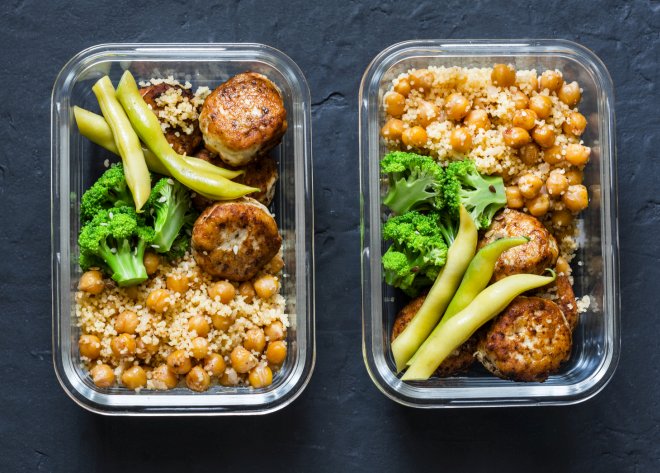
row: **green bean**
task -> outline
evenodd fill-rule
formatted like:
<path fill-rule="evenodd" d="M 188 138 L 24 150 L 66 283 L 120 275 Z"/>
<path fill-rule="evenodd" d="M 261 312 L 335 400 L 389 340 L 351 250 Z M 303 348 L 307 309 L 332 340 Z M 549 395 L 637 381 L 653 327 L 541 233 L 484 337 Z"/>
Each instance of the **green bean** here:
<path fill-rule="evenodd" d="M 162 132 L 158 119 L 141 97 L 134 79 L 129 71 L 124 72 L 117 89 L 117 96 L 128 116 L 135 130 L 145 144 L 156 156 L 173 177 L 195 192 L 213 200 L 231 200 L 259 190 L 255 188 L 234 182 L 216 174 L 201 172 L 193 168 L 178 154 L 171 147 Z"/>
<path fill-rule="evenodd" d="M 92 89 L 97 98 L 104 117 L 112 132 L 115 144 L 123 161 L 127 184 L 132 193 L 136 209 L 139 212 L 149 197 L 151 190 L 151 179 L 140 144 L 140 142 L 115 94 L 115 90 L 108 76 L 104 76 L 95 83 Z"/>
<path fill-rule="evenodd" d="M 392 351 L 398 372 L 404 369 L 407 363 L 431 332 L 442 316 L 456 291 L 467 268 L 475 253 L 478 235 L 476 226 L 472 218 L 466 210 L 461 205 L 460 212 L 460 224 L 458 233 L 455 240 L 448 250 L 447 261 L 430 290 L 422 306 L 403 332 L 392 342 Z"/>
<path fill-rule="evenodd" d="M 415 357 L 414 361 L 403 376 L 401 380 L 427 380 L 443 361 L 457 348 L 470 338 L 475 331 L 506 308 L 513 299 L 524 292 L 549 284 L 556 279 L 556 274 L 552 271 L 552 276 L 543 276 L 528 274 L 519 274 L 506 277 L 484 289 L 466 308 L 435 328 Z"/>
<path fill-rule="evenodd" d="M 114 142 L 112 131 L 103 117 L 80 107 L 74 106 L 74 114 L 78 128 L 81 134 L 96 144 L 113 153 L 119 155 L 119 153 Z M 216 166 L 201 159 L 187 156 L 181 157 L 192 167 L 202 172 L 216 173 L 221 176 L 232 179 L 244 173 L 242 170 L 230 170 Z M 148 168 L 153 172 L 167 176 L 171 176 L 167 168 L 163 166 L 155 155 L 147 148 L 143 146 L 142 148 Z"/>

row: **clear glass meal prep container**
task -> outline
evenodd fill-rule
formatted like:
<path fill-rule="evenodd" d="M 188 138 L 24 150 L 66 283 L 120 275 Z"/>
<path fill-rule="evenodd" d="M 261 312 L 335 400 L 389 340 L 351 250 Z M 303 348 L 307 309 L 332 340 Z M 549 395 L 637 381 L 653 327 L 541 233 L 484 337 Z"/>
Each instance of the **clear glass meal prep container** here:
<path fill-rule="evenodd" d="M 310 93 L 302 72 L 290 58 L 276 49 L 258 44 L 110 44 L 95 46 L 78 54 L 65 65 L 55 82 L 52 98 L 52 167 L 51 171 L 53 344 L 54 366 L 61 385 L 71 398 L 86 409 L 105 414 L 179 414 L 258 414 L 272 412 L 289 404 L 301 393 L 310 379 L 315 360 L 312 171 Z M 98 105 L 91 89 L 94 81 L 108 73 L 116 86 L 123 70 L 128 68 L 140 80 L 171 75 L 182 82 L 189 80 L 194 87 L 207 86 L 212 90 L 233 75 L 249 70 L 265 74 L 281 89 L 287 113 L 288 129 L 281 143 L 273 152 L 279 163 L 280 176 L 272 209 L 282 234 L 285 266 L 281 284 L 291 325 L 287 334 L 288 354 L 282 370 L 275 374 L 272 385 L 262 389 L 230 388 L 214 385 L 206 393 L 195 393 L 185 388 L 162 392 L 143 390 L 138 394 L 125 388 L 98 389 L 80 363 L 77 344 L 80 332 L 76 324 L 74 295 L 81 272 L 77 264 L 80 196 L 104 170 L 104 159 L 112 156 L 80 135 L 75 125 L 72 111 L 75 104 L 98 112 Z"/>
<path fill-rule="evenodd" d="M 363 77 L 359 93 L 362 266 L 363 353 L 368 372 L 376 386 L 387 396 L 402 404 L 421 408 L 569 404 L 580 402 L 598 393 L 612 377 L 619 359 L 620 337 L 618 279 L 618 243 L 613 88 L 610 77 L 603 63 L 589 50 L 573 42 L 560 40 L 423 40 L 399 43 L 384 50 L 370 64 Z M 568 81 L 577 80 L 583 90 L 579 111 L 589 119 L 583 139 L 592 149 L 591 160 L 585 170 L 585 183 L 590 193 L 590 206 L 579 215 L 582 231 L 579 250 L 573 263 L 576 296 L 589 295 L 591 302 L 588 312 L 582 314 L 575 332 L 572 356 L 559 372 L 543 383 L 517 383 L 496 378 L 479 367 L 462 376 L 442 379 L 434 378 L 426 382 L 404 383 L 396 376 L 390 349 L 389 335 L 395 316 L 404 303 L 394 298 L 396 292 L 382 281 L 381 257 L 387 246 L 380 238 L 385 209 L 381 204 L 383 185 L 379 175 L 379 160 L 387 150 L 379 135 L 385 116 L 380 103 L 393 78 L 409 69 L 436 66 L 491 67 L 495 63 L 513 63 L 517 69 L 560 69 Z"/>

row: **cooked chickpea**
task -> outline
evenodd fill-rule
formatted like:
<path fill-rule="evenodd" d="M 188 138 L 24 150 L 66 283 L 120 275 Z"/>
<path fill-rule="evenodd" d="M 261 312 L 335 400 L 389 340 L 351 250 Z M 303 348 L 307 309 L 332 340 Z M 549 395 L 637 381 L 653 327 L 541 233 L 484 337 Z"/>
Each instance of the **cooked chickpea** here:
<path fill-rule="evenodd" d="M 519 178 L 518 182 L 518 186 L 521 194 L 525 199 L 530 199 L 536 197 L 539 193 L 543 185 L 543 182 L 541 178 L 533 174 L 525 174 Z"/>
<path fill-rule="evenodd" d="M 414 126 L 404 130 L 402 134 L 402 140 L 403 144 L 407 146 L 421 148 L 426 144 L 427 140 L 427 134 L 424 128 L 420 126 Z"/>
<path fill-rule="evenodd" d="M 130 389 L 136 389 L 145 387 L 147 382 L 147 378 L 145 370 L 139 366 L 132 366 L 123 372 L 121 376 L 121 380 L 123 385 Z"/>
<path fill-rule="evenodd" d="M 251 303 L 256 295 L 254 287 L 252 283 L 247 281 L 240 284 L 238 290 L 239 294 L 244 298 L 245 302 Z"/>
<path fill-rule="evenodd" d="M 529 144 L 522 146 L 519 151 L 519 156 L 523 163 L 529 165 L 533 165 L 538 163 L 540 159 L 540 154 L 539 149 L 537 145 L 533 143 L 529 143 Z"/>
<path fill-rule="evenodd" d="M 110 345 L 113 353 L 116 357 L 129 357 L 135 354 L 137 346 L 134 336 L 124 333 L 112 338 Z"/>
<path fill-rule="evenodd" d="M 569 144 L 566 148 L 566 161 L 576 166 L 584 166 L 589 160 L 591 149 L 588 147 L 578 144 Z"/>
<path fill-rule="evenodd" d="M 411 86 L 409 80 L 405 78 L 400 78 L 396 83 L 393 88 L 394 88 L 394 91 L 400 94 L 405 97 L 407 97 L 411 90 Z"/>
<path fill-rule="evenodd" d="M 287 350 L 286 344 L 282 341 L 273 341 L 268 344 L 266 355 L 268 362 L 274 365 L 278 365 L 282 363 L 286 358 Z"/>
<path fill-rule="evenodd" d="M 120 313 L 115 320 L 114 325 L 115 330 L 120 333 L 134 334 L 136 330 L 139 323 L 139 319 L 137 314 L 133 311 L 129 310 L 125 310 Z"/>
<path fill-rule="evenodd" d="M 516 149 L 523 147 L 531 142 L 531 138 L 529 134 L 525 129 L 518 127 L 513 127 L 505 130 L 503 134 L 503 138 L 506 145 Z"/>
<path fill-rule="evenodd" d="M 490 129 L 491 125 L 488 113 L 484 110 L 480 109 L 472 109 L 467 115 L 464 120 L 464 124 L 467 126 L 471 126 L 477 129 L 482 129 L 486 130 Z"/>
<path fill-rule="evenodd" d="M 285 334 L 285 330 L 283 324 L 279 321 L 275 321 L 270 324 L 264 328 L 265 335 L 267 336 L 270 342 L 284 339 Z"/>
<path fill-rule="evenodd" d="M 79 339 L 78 346 L 79 344 L 79 351 L 81 355 L 92 360 L 96 359 L 100 356 L 101 344 L 100 340 L 96 335 L 82 335 Z"/>
<path fill-rule="evenodd" d="M 546 125 L 537 126 L 533 131 L 532 136 L 535 142 L 540 146 L 544 148 L 549 148 L 553 146 L 555 142 L 555 132 L 550 126 Z"/>
<path fill-rule="evenodd" d="M 531 130 L 535 125 L 538 117 L 534 111 L 530 109 L 515 110 L 513 117 L 512 122 L 515 127 L 519 127 L 525 130 Z"/>
<path fill-rule="evenodd" d="M 546 181 L 546 188 L 549 195 L 554 196 L 560 196 L 568 188 L 569 184 L 567 179 L 563 173 L 559 170 L 554 170 L 550 172 L 550 173 Z"/>
<path fill-rule="evenodd" d="M 535 112 L 539 119 L 544 119 L 550 115 L 552 108 L 552 103 L 551 99 L 547 96 L 543 95 L 536 95 L 531 97 L 529 103 L 529 108 Z"/>
<path fill-rule="evenodd" d="M 552 217 L 552 224 L 557 227 L 565 227 L 571 224 L 573 217 L 572 213 L 569 210 L 564 209 L 558 210 L 553 212 Z"/>
<path fill-rule="evenodd" d="M 154 251 L 146 250 L 143 259 L 143 263 L 146 269 L 148 275 L 153 275 L 157 271 L 160 264 L 160 258 Z"/>
<path fill-rule="evenodd" d="M 187 291 L 189 283 L 189 278 L 185 275 L 180 275 L 168 274 L 166 281 L 166 285 L 169 290 L 174 292 L 183 293 Z"/>
<path fill-rule="evenodd" d="M 278 254 L 272 258 L 268 263 L 265 268 L 266 271 L 271 274 L 277 274 L 284 268 L 285 264 L 283 259 L 281 255 Z"/>
<path fill-rule="evenodd" d="M 514 105 L 517 110 L 526 109 L 529 104 L 529 98 L 524 92 L 520 91 L 516 91 L 512 93 L 512 98 Z"/>
<path fill-rule="evenodd" d="M 234 321 L 230 316 L 223 316 L 219 314 L 213 314 L 211 317 L 214 328 L 221 331 L 226 332 L 230 328 Z"/>
<path fill-rule="evenodd" d="M 256 279 L 253 284 L 256 294 L 262 299 L 266 299 L 276 294 L 279 290 L 279 282 L 277 278 L 271 275 L 266 274 Z"/>
<path fill-rule="evenodd" d="M 137 346 L 136 354 L 141 358 L 145 358 L 150 355 L 153 356 L 158 351 L 159 345 L 159 340 L 156 336 L 152 335 L 147 335 L 142 337 L 138 337 L 136 344 Z"/>
<path fill-rule="evenodd" d="M 583 185 L 570 185 L 562 197 L 562 201 L 568 209 L 574 212 L 578 212 L 584 209 L 588 206 L 588 193 L 586 187 Z"/>
<path fill-rule="evenodd" d="M 556 264 L 556 270 L 558 274 L 563 275 L 570 275 L 571 271 L 570 265 L 568 263 L 565 258 L 561 257 L 558 257 Z"/>
<path fill-rule="evenodd" d="M 541 90 L 547 89 L 551 92 L 556 91 L 563 85 L 563 78 L 561 73 L 557 71 L 553 70 L 546 70 L 541 74 L 540 81 L 540 86 Z"/>
<path fill-rule="evenodd" d="M 167 358 L 167 365 L 175 374 L 182 375 L 187 373 L 192 369 L 192 364 L 190 358 L 184 350 L 176 350 L 170 354 Z"/>
<path fill-rule="evenodd" d="M 201 366 L 197 365 L 190 370 L 186 376 L 185 380 L 188 387 L 190 389 L 197 392 L 201 392 L 205 391 L 209 388 L 210 382 L 210 376 Z"/>
<path fill-rule="evenodd" d="M 559 164 L 564 161 L 564 157 L 562 153 L 562 149 L 561 146 L 553 146 L 543 151 L 543 160 L 547 163 L 553 165 Z"/>
<path fill-rule="evenodd" d="M 227 304 L 233 300 L 236 294 L 236 289 L 230 282 L 226 281 L 219 281 L 212 284 L 208 289 L 208 294 L 213 300 L 218 300 L 224 304 Z"/>
<path fill-rule="evenodd" d="M 404 130 L 404 123 L 402 120 L 395 118 L 390 118 L 384 125 L 381 130 L 381 135 L 384 139 L 388 140 L 397 141 L 401 140 L 401 137 Z"/>
<path fill-rule="evenodd" d="M 458 127 L 451 131 L 450 138 L 450 143 L 452 147 L 456 152 L 464 154 L 468 153 L 472 147 L 472 137 L 469 131 L 466 127 Z"/>
<path fill-rule="evenodd" d="M 577 112 L 570 112 L 567 116 L 563 124 L 563 131 L 567 134 L 571 134 L 577 136 L 579 136 L 583 134 L 586 128 L 587 122 L 586 118 L 581 113 Z"/>
<path fill-rule="evenodd" d="M 494 85 L 501 87 L 507 87 L 511 86 L 515 84 L 516 76 L 516 72 L 514 67 L 510 65 L 506 64 L 495 64 L 491 73 L 491 79 Z"/>
<path fill-rule="evenodd" d="M 579 169 L 572 168 L 574 169 L 570 169 L 565 172 L 565 176 L 567 179 L 569 183 L 569 185 L 575 185 L 582 184 L 583 180 L 583 172 Z"/>
<path fill-rule="evenodd" d="M 139 293 L 137 284 L 133 286 L 128 286 L 124 288 L 125 293 L 129 298 L 133 300 L 137 300 Z"/>
<path fill-rule="evenodd" d="M 534 73 L 535 74 L 529 76 L 528 83 L 532 90 L 536 91 L 538 88 L 539 83 L 538 82 L 538 78 L 536 74 Z"/>
<path fill-rule="evenodd" d="M 239 345 L 233 349 L 230 355 L 230 359 L 232 367 L 236 372 L 241 373 L 246 373 L 256 366 L 257 360 L 247 349 Z"/>
<path fill-rule="evenodd" d="M 162 364 L 152 370 L 152 382 L 155 388 L 159 390 L 167 390 L 172 389 L 176 387 L 178 383 L 178 378 L 176 374 L 169 368 L 167 364 Z"/>
<path fill-rule="evenodd" d="M 82 274 L 79 281 L 78 288 L 81 291 L 96 295 L 101 293 L 105 287 L 105 282 L 104 284 L 102 273 L 97 270 L 89 270 Z"/>
<path fill-rule="evenodd" d="M 224 372 L 219 378 L 218 382 L 223 386 L 236 386 L 239 382 L 239 378 L 236 372 L 233 368 L 227 368 Z"/>
<path fill-rule="evenodd" d="M 426 69 L 419 69 L 412 71 L 409 75 L 409 81 L 411 88 L 416 90 L 423 91 L 421 92 L 430 90 L 433 85 L 434 80 L 434 76 L 432 72 Z"/>
<path fill-rule="evenodd" d="M 203 315 L 195 315 L 190 318 L 188 322 L 188 327 L 189 331 L 195 331 L 199 337 L 206 337 L 210 330 L 209 324 L 206 319 Z"/>
<path fill-rule="evenodd" d="M 208 372 L 213 376 L 218 377 L 222 375 L 225 371 L 226 365 L 223 357 L 216 353 L 214 353 L 207 356 L 204 360 L 204 370 Z"/>
<path fill-rule="evenodd" d="M 208 353 L 209 348 L 209 344 L 206 338 L 201 337 L 197 337 L 191 341 L 192 346 L 192 353 L 194 358 L 198 359 L 202 359 L 206 357 Z"/>
<path fill-rule="evenodd" d="M 168 310 L 171 302 L 170 295 L 169 291 L 165 289 L 155 289 L 149 293 L 146 302 L 147 307 L 152 310 L 158 313 L 162 313 Z"/>
<path fill-rule="evenodd" d="M 568 84 L 565 84 L 562 86 L 557 94 L 559 99 L 566 104 L 572 107 L 578 104 L 581 98 L 581 92 L 578 83 L 574 81 Z"/>
<path fill-rule="evenodd" d="M 96 365 L 90 369 L 90 374 L 92 379 L 96 386 L 102 388 L 106 388 L 110 387 L 114 384 L 115 380 L 115 375 L 113 369 L 109 365 L 105 364 Z"/>
<path fill-rule="evenodd" d="M 507 207 L 514 209 L 518 209 L 524 207 L 524 201 L 522 195 L 518 186 L 507 186 L 505 190 L 506 194 L 507 202 Z"/>
<path fill-rule="evenodd" d="M 387 92 L 384 98 L 385 108 L 386 112 L 390 115 L 397 118 L 401 117 L 405 110 L 405 97 L 397 92 Z"/>
<path fill-rule="evenodd" d="M 261 353 L 266 345 L 266 341 L 264 332 L 261 328 L 256 327 L 249 329 L 246 333 L 246 337 L 243 343 L 244 347 L 249 350 L 254 351 Z"/>
<path fill-rule="evenodd" d="M 272 371 L 267 365 L 261 364 L 250 371 L 248 378 L 250 385 L 254 388 L 262 388 L 268 386 L 272 383 Z"/>
<path fill-rule="evenodd" d="M 550 197 L 546 194 L 539 194 L 538 196 L 532 199 L 526 201 L 525 205 L 527 208 L 530 214 L 536 217 L 540 217 L 546 214 L 549 209 L 550 205 Z"/>
<path fill-rule="evenodd" d="M 470 108 L 470 102 L 466 97 L 459 93 L 451 93 L 447 98 L 445 104 L 445 108 L 448 118 L 454 120 L 460 120 L 464 118 L 467 114 Z"/>
<path fill-rule="evenodd" d="M 426 127 L 433 121 L 439 117 L 439 111 L 437 107 L 433 104 L 427 101 L 421 101 L 418 105 L 417 121 L 421 126 Z"/>

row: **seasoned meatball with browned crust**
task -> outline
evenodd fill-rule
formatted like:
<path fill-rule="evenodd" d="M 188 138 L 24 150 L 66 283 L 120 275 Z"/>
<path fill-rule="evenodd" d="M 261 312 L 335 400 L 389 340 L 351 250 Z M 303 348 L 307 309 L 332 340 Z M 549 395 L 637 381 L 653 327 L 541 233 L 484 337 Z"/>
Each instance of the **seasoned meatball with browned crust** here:
<path fill-rule="evenodd" d="M 166 128 L 164 132 L 166 140 L 178 154 L 192 155 L 202 142 L 202 136 L 197 119 L 185 119 L 187 130 L 183 130 L 180 126 L 170 126 Z M 189 101 L 194 97 L 191 91 L 180 86 L 162 83 L 139 89 L 140 93 L 145 101 L 151 108 L 162 123 L 164 118 L 159 115 L 164 110 L 163 106 L 158 104 L 157 100 L 170 90 L 175 90 Z"/>
<path fill-rule="evenodd" d="M 256 156 L 264 153 L 279 143 L 287 128 L 286 112 L 280 91 L 266 76 L 252 72 L 244 72 L 233 77 L 215 89 L 206 99 L 201 111 L 199 120 L 206 147 L 219 154 L 224 162 L 233 166 L 245 166 Z"/>
<path fill-rule="evenodd" d="M 570 356 L 572 340 L 571 330 L 560 307 L 552 301 L 538 297 L 529 297 L 519 296 L 492 322 L 484 338 L 479 341 L 475 356 L 490 372 L 502 378 L 516 381 L 537 382 L 544 382 L 549 375 L 558 371 L 562 362 L 566 361 Z"/>
<path fill-rule="evenodd" d="M 554 268 L 559 253 L 559 249 L 556 240 L 540 221 L 533 216 L 511 209 L 506 209 L 494 218 L 491 226 L 479 241 L 479 248 L 501 238 L 523 236 L 530 238 L 529 242 L 507 250 L 498 258 L 493 275 L 493 282 L 510 275 L 526 273 L 530 274 L 541 274 L 548 268 Z"/>
<path fill-rule="evenodd" d="M 568 277 L 564 275 L 559 275 L 555 281 L 557 298 L 556 302 L 560 307 L 572 332 L 574 330 L 579 320 L 579 313 L 573 289 Z"/>
<path fill-rule="evenodd" d="M 209 207 L 199 216 L 194 225 L 192 235 L 192 249 L 194 258 L 202 270 L 213 276 L 234 281 L 245 281 L 254 277 L 262 267 L 278 253 L 282 240 L 276 223 L 267 208 L 253 199 L 244 198 L 236 201 L 216 203 Z"/>
<path fill-rule="evenodd" d="M 435 372 L 435 375 L 439 377 L 447 377 L 458 374 L 465 371 L 473 364 L 474 360 L 473 354 L 476 350 L 479 335 L 475 334 L 445 359 Z M 401 334 L 421 307 L 427 295 L 421 295 L 408 303 L 398 314 L 393 325 L 391 337 L 392 341 Z"/>

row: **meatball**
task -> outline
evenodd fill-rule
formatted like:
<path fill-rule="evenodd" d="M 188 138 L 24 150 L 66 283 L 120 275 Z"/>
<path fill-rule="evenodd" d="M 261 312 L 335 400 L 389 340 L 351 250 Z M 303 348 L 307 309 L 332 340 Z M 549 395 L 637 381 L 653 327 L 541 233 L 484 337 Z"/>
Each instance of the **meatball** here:
<path fill-rule="evenodd" d="M 276 223 L 266 207 L 253 199 L 244 198 L 236 201 L 216 203 L 209 207 L 199 216 L 194 225 L 192 235 L 192 249 L 194 258 L 202 270 L 213 276 L 234 281 L 245 281 L 254 277 L 260 269 L 278 253 L 282 240 Z"/>
<path fill-rule="evenodd" d="M 201 111 L 199 120 L 206 147 L 219 154 L 224 163 L 234 166 L 245 166 L 256 156 L 264 153 L 279 143 L 287 128 L 286 113 L 280 91 L 269 79 L 262 75 L 252 72 L 245 72 L 235 76 L 215 89 L 206 99 Z"/>
<path fill-rule="evenodd" d="M 529 273 L 534 274 L 542 274 L 547 268 L 554 268 L 560 250 L 555 239 L 539 220 L 532 216 L 512 209 L 506 209 L 494 218 L 492 225 L 480 240 L 479 244 L 480 248 L 498 239 L 507 237 L 524 236 L 531 239 L 528 243 L 507 250 L 498 258 L 493 275 L 493 282 L 513 274 Z"/>
<path fill-rule="evenodd" d="M 157 99 L 167 92 L 171 89 L 179 90 L 183 99 L 190 101 L 193 97 L 191 91 L 180 86 L 161 83 L 140 89 L 140 93 L 145 102 L 150 106 L 161 122 L 169 123 L 170 125 L 164 132 L 167 141 L 178 154 L 192 155 L 196 149 L 200 146 L 202 140 L 202 136 L 197 119 L 189 119 L 185 120 L 188 132 L 184 131 L 181 127 L 170 123 L 159 115 L 165 108 L 157 103 Z"/>
<path fill-rule="evenodd" d="M 475 356 L 490 372 L 502 378 L 517 381 L 545 381 L 549 375 L 558 371 L 560 364 L 570 357 L 572 338 L 571 331 L 562 311 L 556 303 L 543 298 L 519 296 L 492 322 L 484 338 L 479 341 Z"/>
<path fill-rule="evenodd" d="M 555 283 L 556 287 L 556 293 L 558 297 L 556 301 L 563 313 L 572 332 L 574 330 L 579 320 L 579 314 L 577 304 L 572 286 L 568 277 L 564 275 L 559 275 Z"/>
<path fill-rule="evenodd" d="M 439 377 L 447 377 L 458 374 L 465 371 L 471 366 L 474 361 L 473 355 L 476 349 L 478 339 L 478 335 L 475 334 L 446 358 L 436 370 L 435 375 Z M 421 295 L 408 303 L 398 314 L 393 325 L 391 337 L 392 341 L 401 334 L 421 307 L 427 295 Z"/>

